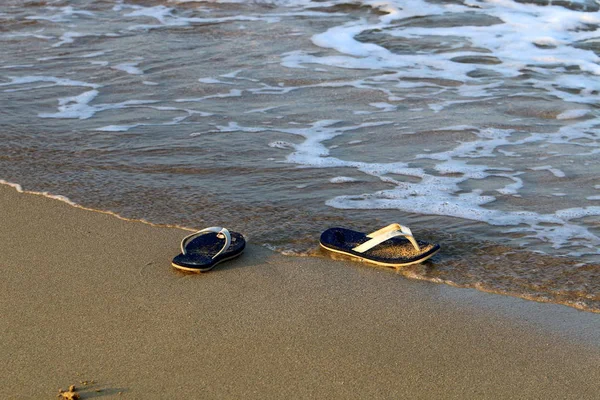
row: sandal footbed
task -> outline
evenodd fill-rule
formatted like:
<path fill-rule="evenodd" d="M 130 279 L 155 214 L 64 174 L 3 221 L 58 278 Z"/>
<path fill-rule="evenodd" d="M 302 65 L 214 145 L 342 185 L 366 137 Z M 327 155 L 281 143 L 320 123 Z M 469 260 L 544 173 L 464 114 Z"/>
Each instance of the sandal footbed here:
<path fill-rule="evenodd" d="M 421 259 L 426 259 L 439 250 L 440 245 L 418 240 L 417 241 L 421 251 L 417 251 L 413 246 L 408 239 L 401 237 L 394 237 L 362 253 L 357 252 L 352 249 L 362 244 L 371 239 L 365 233 L 354 231 L 349 229 L 336 227 L 337 228 L 331 228 L 323 232 L 320 238 L 320 242 L 324 247 L 335 251 L 378 262 L 392 264 L 413 263 Z"/>
<path fill-rule="evenodd" d="M 230 232 L 231 238 L 231 243 L 229 248 L 217 257 L 212 257 L 219 252 L 223 246 L 224 240 L 217 237 L 218 233 L 210 232 L 192 239 L 185 245 L 186 254 L 180 254 L 174 257 L 172 261 L 174 265 L 191 269 L 206 270 L 210 269 L 220 262 L 238 255 L 244 250 L 246 242 L 243 236 L 236 232 Z"/>

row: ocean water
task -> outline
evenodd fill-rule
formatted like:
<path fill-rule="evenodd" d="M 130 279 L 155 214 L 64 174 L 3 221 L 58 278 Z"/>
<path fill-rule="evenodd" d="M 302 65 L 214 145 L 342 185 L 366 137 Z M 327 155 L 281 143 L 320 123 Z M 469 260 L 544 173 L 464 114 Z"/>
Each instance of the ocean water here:
<path fill-rule="evenodd" d="M 174 0 L 3 0 L 0 9 L 0 177 L 27 190 L 56 194 L 82 206 L 114 212 L 124 217 L 196 228 L 219 225 L 245 233 L 249 241 L 294 256 L 327 256 L 318 249 L 319 232 L 334 225 L 370 231 L 396 221 L 411 227 L 417 238 L 441 243 L 442 251 L 427 263 L 396 270 L 408 277 L 567 305 L 600 313 L 600 6 L 596 1 L 508 0 L 330 0 L 234 0 L 212 1 Z"/>

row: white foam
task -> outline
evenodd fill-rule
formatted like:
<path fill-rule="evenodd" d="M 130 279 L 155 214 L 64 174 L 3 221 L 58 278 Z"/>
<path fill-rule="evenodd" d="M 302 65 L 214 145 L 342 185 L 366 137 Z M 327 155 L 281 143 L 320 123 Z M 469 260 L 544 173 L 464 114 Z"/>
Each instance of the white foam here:
<path fill-rule="evenodd" d="M 469 179 L 480 180 L 495 176 L 507 179 L 511 182 L 496 191 L 505 195 L 520 196 L 518 192 L 524 185 L 522 178 L 524 171 L 513 171 L 509 168 L 489 167 L 484 164 L 474 164 L 466 161 L 471 159 L 495 157 L 495 150 L 501 146 L 513 146 L 547 140 L 554 134 L 533 134 L 517 139 L 513 137 L 515 130 L 490 128 L 480 129 L 473 126 L 444 127 L 439 130 L 453 131 L 463 127 L 475 136 L 475 141 L 458 143 L 453 150 L 415 155 L 415 159 L 424 158 L 440 161 L 434 167 L 437 174 L 433 174 L 401 162 L 381 163 L 372 163 L 342 160 L 331 156 L 325 142 L 344 133 L 374 126 L 380 126 L 386 122 L 341 126 L 334 120 L 315 121 L 310 127 L 301 128 L 243 127 L 236 123 L 217 127 L 218 132 L 240 131 L 245 132 L 258 132 L 275 131 L 305 138 L 302 143 L 285 145 L 280 142 L 270 143 L 271 148 L 293 148 L 292 153 L 287 156 L 286 161 L 301 166 L 316 168 L 344 167 L 353 169 L 378 178 L 385 182 L 394 184 L 395 188 L 370 194 L 338 196 L 326 202 L 332 207 L 352 209 L 396 209 L 412 213 L 448 216 L 483 222 L 503 228 L 508 233 L 517 232 L 525 237 L 551 243 L 556 248 L 575 245 L 597 250 L 600 245 L 600 238 L 587 228 L 571 221 L 585 216 L 600 215 L 600 207 L 587 207 L 558 210 L 554 213 L 539 213 L 531 211 L 510 211 L 488 208 L 497 198 L 476 189 L 466 193 L 459 185 Z M 531 167 L 530 169 L 548 171 L 559 177 L 565 177 L 563 172 L 551 166 Z M 390 175 L 419 178 L 418 182 L 404 181 L 390 177 Z M 332 182 L 342 182 L 335 177 Z"/>
<path fill-rule="evenodd" d="M 357 179 L 351 177 L 339 176 L 340 177 L 335 177 L 330 179 L 329 181 L 332 183 L 337 184 L 348 183 L 357 182 Z"/>
<path fill-rule="evenodd" d="M 100 93 L 96 90 L 90 90 L 75 96 L 71 96 L 58 99 L 59 104 L 57 113 L 41 113 L 37 115 L 42 118 L 80 119 L 89 119 L 99 112 L 110 110 L 150 104 L 158 102 L 151 100 L 129 100 L 122 102 L 105 104 L 89 105 Z"/>
<path fill-rule="evenodd" d="M 235 70 L 235 71 L 228 73 L 220 75 L 220 77 L 231 79 L 241 80 L 245 80 L 253 82 L 259 82 L 259 80 L 245 77 L 239 76 L 240 73 L 244 71 L 245 70 Z"/>
<path fill-rule="evenodd" d="M 35 66 L 32 64 L 22 64 L 20 65 L 9 65 L 0 67 L 2 69 L 13 69 L 30 68 Z"/>
<path fill-rule="evenodd" d="M 23 191 L 22 185 L 6 181 L 2 179 L 0 179 L 0 184 L 5 185 L 7 185 L 14 188 L 15 189 L 19 192 L 22 193 Z"/>
<path fill-rule="evenodd" d="M 446 37 L 467 43 L 476 48 L 487 49 L 499 62 L 484 67 L 506 78 L 515 77 L 521 74 L 521 69 L 525 67 L 546 75 L 556 73 L 556 80 L 531 80 L 532 85 L 564 100 L 580 103 L 596 104 L 599 100 L 600 81 L 584 74 L 565 74 L 563 66 L 577 67 L 582 71 L 596 75 L 600 74 L 599 57 L 592 51 L 574 47 L 573 43 L 595 40 L 597 36 L 597 25 L 600 21 L 600 13 L 576 11 L 557 6 L 542 6 L 518 3 L 510 0 L 487 0 L 457 4 L 432 4 L 422 0 L 415 0 L 410 2 L 390 1 L 361 1 L 388 14 L 380 18 L 378 23 L 369 23 L 365 20 L 353 21 L 333 27 L 322 33 L 313 36 L 312 40 L 315 45 L 336 50 L 344 55 L 315 56 L 302 51 L 287 53 L 282 64 L 291 68 L 305 68 L 307 64 L 318 64 L 342 68 L 381 69 L 393 69 L 397 71 L 397 80 L 402 83 L 401 78 L 447 79 L 467 83 L 455 89 L 457 93 L 470 97 L 486 97 L 503 84 L 502 79 L 492 83 L 479 83 L 477 79 L 469 76 L 479 65 L 453 61 L 458 57 L 481 56 L 481 52 L 461 51 L 461 46 L 456 46 L 454 51 L 394 54 L 377 44 L 357 41 L 355 37 L 362 32 L 379 30 L 399 40 L 410 40 Z M 497 18 L 497 23 L 486 26 L 437 27 L 407 26 L 400 24 L 394 27 L 391 22 L 418 16 L 435 16 L 442 15 L 483 15 Z M 572 112 L 562 113 L 561 118 L 581 118 L 582 112 Z M 432 101 L 428 106 L 435 111 L 439 111 L 448 105 Z M 561 90 L 560 87 L 581 91 L 577 93 Z M 412 83 L 423 86 L 423 82 Z"/>
<path fill-rule="evenodd" d="M 202 78 L 198 79 L 199 82 L 209 84 L 232 84 L 224 81 L 213 78 L 208 77 L 206 78 Z"/>
<path fill-rule="evenodd" d="M 52 194 L 48 192 L 41 192 L 25 191 L 20 184 L 10 182 L 0 179 L 0 184 L 9 186 L 14 188 L 17 192 L 22 193 L 38 194 L 49 198 L 58 200 L 66 203 L 72 206 L 78 206 L 78 205 L 65 196 Z"/>
<path fill-rule="evenodd" d="M 285 77 L 275 76 L 264 82 L 244 76 L 242 69 L 216 76 L 193 77 L 203 84 L 236 85 L 237 89 L 191 98 L 164 99 L 160 101 L 226 103 L 230 98 L 242 96 L 256 106 L 236 115 L 252 120 L 258 117 L 264 119 L 260 126 L 245 126 L 242 120 L 190 134 L 194 136 L 238 132 L 294 135 L 294 140 L 269 142 L 270 151 L 299 167 L 350 168 L 354 174 L 365 174 L 394 186 L 391 190 L 332 198 L 328 205 L 346 208 L 391 208 L 422 214 L 443 215 L 485 222 L 530 238 L 551 242 L 556 247 L 576 243 L 598 252 L 600 238 L 577 221 L 580 217 L 600 215 L 596 206 L 539 212 L 521 211 L 498 200 L 511 200 L 508 196 L 520 197 L 533 171 L 551 172 L 559 183 L 567 174 L 556 166 L 568 165 L 560 152 L 566 147 L 570 158 L 592 160 L 600 153 L 597 105 L 600 101 L 600 57 L 592 51 L 573 45 L 597 42 L 600 13 L 576 11 L 554 5 L 542 6 L 507 0 L 467 0 L 462 4 L 416 0 L 357 0 L 356 5 L 367 5 L 387 14 L 362 18 L 346 17 L 344 13 L 323 13 L 308 9 L 316 4 L 307 0 L 271 0 L 258 3 L 280 7 L 243 7 L 245 15 L 235 15 L 235 8 L 226 7 L 228 13 L 192 6 L 176 7 L 193 0 L 169 0 L 168 4 L 147 7 L 118 0 L 112 9 L 134 30 L 190 26 L 196 24 L 239 22 L 231 29 L 254 26 L 247 22 L 272 23 L 291 18 L 327 18 L 313 26 L 328 26 L 309 39 L 322 50 L 306 46 L 279 56 L 282 66 L 315 71 L 315 83 L 303 86 L 277 83 Z M 431 148 L 400 162 L 359 162 L 365 155 L 351 153 L 365 147 L 343 146 L 362 142 L 338 140 L 334 146 L 328 141 L 352 131 L 351 139 L 369 137 L 369 127 L 401 123 L 396 117 L 407 104 L 422 122 L 435 112 L 453 121 L 470 106 L 485 101 L 507 107 L 513 95 L 548 100 L 557 119 L 529 121 L 531 117 L 507 119 L 535 127 L 532 132 L 459 125 L 424 130 L 445 138 L 458 136 L 457 142 L 426 143 Z M 58 99 L 58 112 L 39 114 L 44 118 L 87 119 L 102 111 L 133 107 L 147 107 L 176 114 L 158 122 L 117 123 L 96 128 L 108 132 L 125 131 L 146 126 L 179 125 L 192 115 L 211 115 L 181 108 L 153 106 L 154 101 L 132 100 L 119 103 L 96 104 L 101 97 L 100 85 L 49 77 L 9 77 L 10 82 L 0 83 L 5 92 L 55 86 L 82 86 L 86 92 Z M 350 112 L 371 117 L 325 120 L 310 123 L 290 121 L 281 127 L 285 113 L 268 112 L 280 107 L 290 108 L 289 95 L 280 102 L 252 103 L 251 95 L 282 96 L 312 88 L 330 89 L 349 88 L 359 94 L 365 92 L 380 94 Z M 70 7 L 46 9 L 44 17 L 66 23 L 51 31 L 61 38 L 36 32 L 17 35 L 55 41 L 54 47 L 75 43 L 77 38 L 94 35 L 82 24 L 71 24 L 75 19 L 91 17 Z M 385 35 L 387 43 L 431 43 L 432 49 L 390 51 L 380 45 L 355 38 L 369 31 L 372 38 Z M 335 68 L 360 69 L 359 78 L 320 80 L 318 72 L 336 73 Z M 455 26 L 434 23 L 445 18 L 458 19 L 484 17 L 496 23 Z M 542 146 L 545 162 L 537 158 L 525 166 L 514 161 L 533 145 Z M 124 62 L 111 67 L 135 75 L 143 74 L 138 62 Z M 374 122 L 376 113 L 393 112 L 394 120 Z M 330 150 L 342 143 L 344 159 L 331 156 Z M 291 40 L 309 30 L 294 30 L 295 24 L 285 37 Z M 487 183 L 488 190 L 469 189 L 471 181 Z M 317 2 L 319 7 L 334 7 L 344 1 Z M 79 57 L 92 59 L 105 54 L 98 50 Z M 552 195 L 570 194 L 566 187 L 556 187 Z M 405 132 L 395 125 L 397 134 L 420 134 L 411 127 Z M 490 63 L 468 62 L 468 58 L 487 57 Z M 556 132 L 546 132 L 549 123 L 561 128 Z M 585 196 L 577 201 L 597 201 L 597 196 Z M 330 183 L 344 183 L 345 176 L 332 178 Z M 109 65 L 107 61 L 89 60 L 96 65 Z M 467 115 L 465 121 L 480 121 Z M 568 205 L 568 199 L 553 200 Z M 489 72 L 480 78 L 479 70 Z M 256 76 L 256 71 L 249 71 L 248 76 Z"/>
<path fill-rule="evenodd" d="M 136 75 L 142 75 L 143 71 L 137 67 L 140 63 L 138 62 L 126 62 L 128 63 L 123 63 L 112 66 L 111 68 L 125 72 L 129 74 Z"/>
<path fill-rule="evenodd" d="M 96 90 L 91 90 L 76 96 L 72 96 L 59 99 L 59 113 L 40 113 L 38 116 L 42 118 L 71 118 L 86 119 L 91 117 L 95 114 L 96 109 L 87 105 L 100 93 Z"/>
<path fill-rule="evenodd" d="M 79 205 L 76 203 L 72 201 L 67 197 L 62 195 L 55 195 L 48 192 L 41 192 L 37 193 L 40 194 L 46 197 L 57 200 L 61 201 L 70 205 L 78 207 Z"/>
<path fill-rule="evenodd" d="M 266 113 L 269 111 L 283 107 L 281 106 L 270 106 L 272 107 L 267 107 L 255 109 L 244 111 L 244 114 L 259 113 Z"/>
<path fill-rule="evenodd" d="M 289 142 L 283 141 L 276 141 L 268 144 L 269 147 L 281 149 L 288 149 L 293 148 L 296 146 L 294 144 Z"/>
<path fill-rule="evenodd" d="M 576 109 L 572 110 L 569 110 L 562 113 L 558 114 L 556 118 L 560 120 L 577 119 L 582 117 L 585 116 L 590 113 L 590 110 L 584 109 Z"/>
<path fill-rule="evenodd" d="M 31 76 L 9 76 L 6 78 L 10 79 L 10 82 L 0 83 L 0 87 L 23 85 L 40 82 L 48 82 L 49 84 L 39 86 L 9 89 L 4 89 L 3 92 L 8 92 L 25 91 L 55 86 L 62 86 L 85 87 L 93 88 L 95 89 L 100 87 L 100 85 L 86 82 L 50 76 L 36 75 Z"/>
<path fill-rule="evenodd" d="M 271 23 L 279 22 L 281 18 L 274 16 L 254 16 L 242 15 L 214 18 L 187 17 L 174 14 L 174 9 L 163 5 L 148 7 L 133 5 L 128 5 L 129 8 L 134 10 L 124 15 L 127 17 L 141 17 L 153 19 L 159 23 L 158 25 L 142 24 L 131 26 L 129 30 L 143 30 L 154 29 L 164 27 L 176 27 L 187 26 L 195 24 L 213 23 L 217 23 L 237 21 L 253 21 Z"/>
<path fill-rule="evenodd" d="M 159 123 L 139 123 L 124 125 L 111 125 L 93 129 L 97 131 L 114 132 L 124 132 L 135 128 L 147 126 L 164 126 L 177 125 L 185 121 L 185 120 L 193 115 L 204 117 L 213 115 L 213 114 L 201 111 L 171 107 L 146 105 L 151 103 L 138 102 L 134 105 L 137 107 L 141 106 L 159 111 L 164 111 L 181 112 L 185 115 L 173 117 L 170 121 Z M 116 108 L 125 108 L 131 105 L 131 103 L 120 103 L 117 105 L 112 105 Z M 191 134 L 194 136 L 197 134 Z"/>
<path fill-rule="evenodd" d="M 222 93 L 195 98 L 191 98 L 175 99 L 175 102 L 200 102 L 211 99 L 222 98 L 239 97 L 242 95 L 242 91 L 238 89 L 233 89 L 226 93 Z"/>
<path fill-rule="evenodd" d="M 59 47 L 65 44 L 68 44 L 73 43 L 76 38 L 83 37 L 87 36 L 88 35 L 78 32 L 73 32 L 69 31 L 64 33 L 60 37 L 58 42 L 52 45 L 52 47 Z"/>
<path fill-rule="evenodd" d="M 86 16 L 91 17 L 95 15 L 93 12 L 85 10 L 79 10 L 75 9 L 71 6 L 66 6 L 64 7 L 47 7 L 48 11 L 49 10 L 59 11 L 55 14 L 51 15 L 40 15 L 28 16 L 24 19 L 33 20 L 44 20 L 57 23 L 60 22 L 69 22 L 73 17 L 82 16 Z"/>
<path fill-rule="evenodd" d="M 396 71 L 378 79 L 397 88 L 439 90 L 428 95 L 427 107 L 435 112 L 441 112 L 452 106 L 482 101 L 503 99 L 504 80 L 521 76 L 524 69 L 528 69 L 547 78 L 526 80 L 524 84 L 560 100 L 578 104 L 598 104 L 600 100 L 600 58 L 593 51 L 575 47 L 574 43 L 597 40 L 600 13 L 576 11 L 558 6 L 541 6 L 506 0 L 468 1 L 464 4 L 435 4 L 417 0 L 411 2 L 389 1 L 361 1 L 387 13 L 375 23 L 365 20 L 353 20 L 313 36 L 312 43 L 320 47 L 335 50 L 324 55 L 298 50 L 283 54 L 282 65 L 291 68 L 313 68 L 317 65 L 339 68 Z M 352 166 L 359 170 L 383 178 L 385 171 L 422 177 L 419 183 L 396 182 L 396 189 L 359 196 L 342 196 L 328 201 L 329 205 L 345 208 L 393 208 L 416 213 L 444 215 L 476 220 L 499 226 L 513 226 L 512 230 L 559 246 L 568 245 L 573 242 L 597 251 L 600 239 L 586 228 L 570 221 L 584 215 L 600 215 L 595 208 L 559 210 L 549 214 L 496 210 L 482 207 L 493 202 L 495 198 L 475 190 L 465 193 L 458 185 L 469 179 L 481 180 L 493 176 L 506 178 L 510 183 L 495 191 L 517 197 L 524 186 L 523 171 L 500 170 L 486 165 L 485 160 L 477 163 L 468 160 L 520 156 L 516 146 L 528 144 L 577 146 L 589 150 L 576 153 L 580 156 L 598 154 L 598 115 L 593 109 L 564 107 L 568 109 L 555 117 L 567 123 L 556 133 L 532 133 L 520 139 L 514 139 L 512 130 L 474 129 L 475 139 L 459 143 L 450 150 L 421 154 L 414 157 L 435 160 L 436 176 L 408 166 L 343 162 L 328 156 L 328 150 L 315 145 L 310 152 L 298 144 L 288 161 L 315 167 Z M 423 39 L 443 45 L 439 38 L 449 38 L 445 51 L 394 53 L 374 43 L 356 40 L 357 35 L 366 31 L 377 32 L 407 43 Z M 453 27 L 419 26 L 418 20 L 410 20 L 413 24 L 401 23 L 415 16 L 483 15 L 496 18 L 495 24 Z M 472 78 L 471 74 L 482 64 L 455 61 L 469 57 L 481 57 L 481 49 L 486 49 L 484 55 L 497 60 L 483 67 L 499 76 L 496 80 Z M 566 178 L 565 172 L 550 165 L 530 167 L 531 171 L 548 171 L 558 178 Z M 372 79 L 352 84 L 358 88 L 374 88 Z M 431 83 L 444 78 L 459 85 L 447 87 Z M 463 45 L 479 49 L 475 51 L 462 51 Z M 354 114 L 369 115 L 370 111 L 354 110 Z M 533 96 L 525 91 L 514 96 Z M 447 94 L 450 99 L 438 98 L 438 94 Z M 544 223 L 557 224 L 550 229 Z M 588 121 L 575 121 L 589 116 Z M 388 91 L 390 99 L 397 96 Z"/>
<path fill-rule="evenodd" d="M 151 7 L 131 6 L 135 10 L 124 15 L 130 17 L 146 17 L 153 18 L 157 20 L 162 24 L 168 24 L 168 19 L 173 17 L 172 15 L 173 9 L 162 5 Z"/>
<path fill-rule="evenodd" d="M 98 51 L 96 52 L 88 53 L 84 55 L 80 56 L 80 58 L 93 58 L 104 55 L 107 53 L 104 51 Z"/>
<path fill-rule="evenodd" d="M 34 38 L 44 40 L 52 40 L 57 38 L 55 36 L 43 35 L 36 33 L 9 33 L 11 34 L 6 34 L 0 35 L 3 39 L 11 39 L 30 38 Z"/>
<path fill-rule="evenodd" d="M 397 108 L 397 106 L 395 105 L 384 102 L 378 102 L 376 103 L 370 103 L 369 105 L 373 107 L 377 108 L 385 112 L 395 111 Z"/>
<path fill-rule="evenodd" d="M 243 0 L 168 0 L 168 2 L 173 3 L 181 4 L 186 3 L 203 3 L 207 2 L 224 3 L 242 3 L 245 1 Z"/>
<path fill-rule="evenodd" d="M 504 177 L 514 181 L 514 183 L 506 185 L 502 188 L 495 190 L 499 193 L 506 195 L 511 195 L 517 197 L 521 196 L 518 193 L 520 189 L 522 189 L 524 185 L 523 180 L 518 177 L 521 173 L 516 173 L 511 175 L 507 174 L 506 175 L 500 174 L 495 174 L 495 176 Z"/>
<path fill-rule="evenodd" d="M 559 178 L 563 178 L 567 175 L 562 171 L 561 170 L 548 165 L 549 166 L 544 166 L 534 167 L 530 168 L 530 170 L 537 171 L 548 171 L 550 172 L 555 176 Z"/>

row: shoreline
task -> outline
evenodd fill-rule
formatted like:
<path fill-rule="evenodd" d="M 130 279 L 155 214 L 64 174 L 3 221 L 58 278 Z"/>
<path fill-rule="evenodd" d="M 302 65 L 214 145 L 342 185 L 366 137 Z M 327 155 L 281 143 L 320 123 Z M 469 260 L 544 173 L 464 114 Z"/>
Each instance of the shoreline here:
<path fill-rule="evenodd" d="M 595 308 L 591 308 L 586 304 L 580 301 L 564 301 L 560 302 L 553 298 L 549 298 L 540 293 L 518 293 L 510 291 L 490 288 L 478 284 L 472 285 L 465 285 L 446 280 L 426 279 L 417 274 L 411 273 L 406 270 L 401 268 L 394 271 L 411 280 L 440 284 L 462 289 L 472 289 L 484 293 L 509 297 L 546 304 L 554 304 L 571 308 L 584 312 L 600 314 L 600 309 Z M 23 194 L 40 196 L 52 200 L 57 200 L 77 209 L 109 215 L 121 220 L 136 223 L 142 223 L 153 227 L 162 228 L 171 228 L 178 229 L 189 232 L 194 232 L 198 229 L 191 228 L 177 224 L 159 223 L 154 223 L 142 218 L 131 218 L 125 217 L 113 211 L 94 208 L 81 205 L 62 195 L 57 195 L 47 192 L 24 190 L 20 184 L 0 179 L 0 188 L 5 188 L 9 187 Z M 266 246 L 269 250 L 287 257 L 305 257 L 318 259 L 323 258 L 338 261 L 356 263 L 356 261 L 346 256 L 332 253 L 323 254 L 319 246 L 315 246 L 315 250 L 311 251 L 307 254 L 300 254 L 293 252 L 281 252 L 272 249 Z M 368 268 L 374 267 L 367 263 L 363 264 Z"/>
<path fill-rule="evenodd" d="M 169 264 L 187 230 L 116 218 L 114 214 L 93 211 L 0 185 L 0 207 L 4 212 L 4 223 L 0 225 L 2 278 L 2 333 L 0 351 L 7 356 L 2 368 L 2 398 L 48 398 L 72 384 L 82 388 L 82 398 L 279 398 L 292 396 L 298 398 L 448 398 L 455 397 L 594 398 L 600 390 L 600 316 L 561 305 L 545 303 L 409 279 L 385 269 L 333 259 L 284 256 L 250 243 L 242 257 L 201 275 L 180 273 Z"/>
<path fill-rule="evenodd" d="M 40 196 L 48 199 L 62 202 L 72 207 L 86 211 L 95 212 L 112 216 L 118 219 L 130 222 L 146 224 L 150 226 L 162 228 L 173 228 L 191 232 L 195 231 L 194 229 L 172 224 L 156 224 L 144 219 L 134 219 L 125 217 L 113 211 L 97 209 L 84 206 L 73 201 L 65 196 L 52 194 L 48 192 L 44 192 L 24 190 L 20 184 L 9 182 L 0 178 L 0 187 L 1 189 L 9 187 L 22 194 Z"/>

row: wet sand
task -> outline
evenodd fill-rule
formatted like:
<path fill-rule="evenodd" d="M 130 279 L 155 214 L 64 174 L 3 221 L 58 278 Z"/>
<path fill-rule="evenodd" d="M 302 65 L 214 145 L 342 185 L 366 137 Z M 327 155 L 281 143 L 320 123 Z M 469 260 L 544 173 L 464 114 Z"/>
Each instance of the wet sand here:
<path fill-rule="evenodd" d="M 54 398 L 60 389 L 75 383 L 82 398 L 129 398 L 133 399 L 196 398 L 549 398 L 595 399 L 600 391 L 600 315 L 552 304 L 545 304 L 408 279 L 391 270 L 325 258 L 289 258 L 250 244 L 242 257 L 203 275 L 179 273 L 169 265 L 186 231 L 119 219 L 112 215 L 80 209 L 43 196 L 19 193 L 8 186 L 0 186 L 0 264 L 2 271 L 0 298 L 0 397 L 10 399 Z"/>

